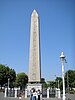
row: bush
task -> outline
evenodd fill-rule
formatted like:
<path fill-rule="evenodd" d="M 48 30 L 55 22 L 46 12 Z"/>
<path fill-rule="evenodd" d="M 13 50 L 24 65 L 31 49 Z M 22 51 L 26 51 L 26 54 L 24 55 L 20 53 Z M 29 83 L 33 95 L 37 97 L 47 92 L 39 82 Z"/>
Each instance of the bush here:
<path fill-rule="evenodd" d="M 68 92 L 71 94 L 75 94 L 75 91 L 73 90 Z"/>
<path fill-rule="evenodd" d="M 5 90 L 4 89 L 0 89 L 0 92 L 4 92 Z"/>

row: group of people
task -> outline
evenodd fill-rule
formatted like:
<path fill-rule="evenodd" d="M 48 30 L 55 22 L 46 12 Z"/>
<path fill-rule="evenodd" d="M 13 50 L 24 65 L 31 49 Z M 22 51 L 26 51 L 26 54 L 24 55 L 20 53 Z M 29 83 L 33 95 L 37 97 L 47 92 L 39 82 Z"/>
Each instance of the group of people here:
<path fill-rule="evenodd" d="M 41 94 L 39 88 L 37 92 L 33 87 L 30 91 L 30 100 L 37 100 L 35 99 L 40 100 L 40 96 Z M 22 100 L 22 94 L 21 93 L 18 95 L 19 99 L 20 100 Z"/>
<path fill-rule="evenodd" d="M 37 91 L 33 88 L 30 92 L 30 100 L 36 100 L 36 98 L 39 100 L 40 100 L 40 90 Z"/>

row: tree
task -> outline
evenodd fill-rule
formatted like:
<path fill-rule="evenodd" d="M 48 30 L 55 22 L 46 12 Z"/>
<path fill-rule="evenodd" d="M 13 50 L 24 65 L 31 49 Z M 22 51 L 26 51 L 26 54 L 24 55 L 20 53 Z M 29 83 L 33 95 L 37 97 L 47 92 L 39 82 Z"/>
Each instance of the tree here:
<path fill-rule="evenodd" d="M 0 64 L 0 82 L 1 88 L 4 84 L 5 86 L 8 82 L 8 77 L 10 80 L 10 87 L 11 85 L 15 80 L 16 78 L 16 73 L 14 69 L 11 69 L 7 66 Z"/>
<path fill-rule="evenodd" d="M 10 87 L 14 87 L 14 83 L 16 79 L 16 73 L 14 69 L 10 69 L 9 72 L 9 78 L 8 76 L 10 83 Z"/>
<path fill-rule="evenodd" d="M 75 75 L 75 70 L 68 70 L 65 74 L 65 78 L 66 88 L 67 86 L 67 80 L 68 78 L 68 83 L 70 88 L 73 88 L 74 87 Z M 68 75 L 67 76 L 67 74 L 68 74 Z"/>
<path fill-rule="evenodd" d="M 60 84 L 60 90 L 63 90 L 63 81 L 61 81 Z"/>
<path fill-rule="evenodd" d="M 48 81 L 47 84 L 48 82 L 48 87 L 52 88 L 56 88 L 55 87 L 56 82 L 54 81 Z"/>
<path fill-rule="evenodd" d="M 62 80 L 62 78 L 60 77 L 56 77 L 55 81 L 56 83 L 56 88 L 58 88 L 58 80 L 59 82 L 59 88 L 61 85 L 60 84 Z"/>
<path fill-rule="evenodd" d="M 0 64 L 0 82 L 1 88 L 6 82 L 6 67 L 4 65 Z"/>
<path fill-rule="evenodd" d="M 28 82 L 28 77 L 25 73 L 21 72 L 23 73 L 18 73 L 16 79 L 16 86 L 19 87 L 19 85 L 22 90 L 26 85 Z"/>
<path fill-rule="evenodd" d="M 41 83 L 45 83 L 45 78 L 41 78 Z"/>
<path fill-rule="evenodd" d="M 48 88 L 48 86 L 46 82 L 45 83 L 45 78 L 41 78 L 41 81 L 43 88 Z"/>
<path fill-rule="evenodd" d="M 72 87 L 75 88 L 75 81 L 72 82 Z"/>

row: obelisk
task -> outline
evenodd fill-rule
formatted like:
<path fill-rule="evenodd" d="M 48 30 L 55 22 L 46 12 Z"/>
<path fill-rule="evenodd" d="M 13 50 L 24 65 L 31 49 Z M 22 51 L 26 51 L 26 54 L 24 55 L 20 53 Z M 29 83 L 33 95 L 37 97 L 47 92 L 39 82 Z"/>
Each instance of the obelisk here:
<path fill-rule="evenodd" d="M 41 77 L 41 65 L 40 56 L 41 58 L 40 53 L 40 34 L 39 21 L 39 17 L 37 12 L 36 11 L 35 9 L 32 13 L 31 18 L 30 34 L 30 44 L 29 59 L 29 71 L 28 82 L 31 83 L 40 83 Z"/>

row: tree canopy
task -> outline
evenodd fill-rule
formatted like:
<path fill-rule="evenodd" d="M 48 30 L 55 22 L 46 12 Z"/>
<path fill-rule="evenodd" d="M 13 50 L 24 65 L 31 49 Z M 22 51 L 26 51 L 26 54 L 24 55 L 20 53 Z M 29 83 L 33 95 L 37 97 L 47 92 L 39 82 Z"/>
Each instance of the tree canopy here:
<path fill-rule="evenodd" d="M 68 70 L 65 74 L 65 78 L 66 86 L 67 88 L 67 84 L 68 84 L 70 88 L 75 88 L 75 70 Z"/>
<path fill-rule="evenodd" d="M 28 77 L 23 71 L 22 73 L 18 73 L 16 79 L 16 85 L 17 87 L 20 86 L 22 90 L 24 88 L 28 82 Z"/>
<path fill-rule="evenodd" d="M 10 87 L 11 85 L 15 80 L 16 78 L 16 73 L 14 69 L 11 68 L 11 69 L 7 66 L 0 64 L 0 83 L 1 87 L 7 85 L 8 81 L 8 77 L 10 80 Z"/>

